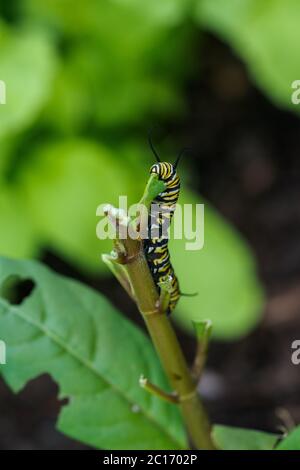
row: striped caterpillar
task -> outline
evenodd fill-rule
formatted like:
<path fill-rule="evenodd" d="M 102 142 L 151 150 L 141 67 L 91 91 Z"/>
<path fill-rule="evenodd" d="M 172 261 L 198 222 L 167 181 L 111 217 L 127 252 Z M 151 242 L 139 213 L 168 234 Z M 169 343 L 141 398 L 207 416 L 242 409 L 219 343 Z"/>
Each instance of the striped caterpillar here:
<path fill-rule="evenodd" d="M 159 293 L 160 293 L 160 284 L 166 281 L 170 283 L 170 298 L 168 308 L 166 312 L 169 316 L 174 309 L 181 295 L 179 287 L 179 283 L 171 263 L 168 245 L 167 229 L 169 228 L 177 203 L 180 191 L 180 180 L 176 171 L 179 160 L 183 152 L 179 156 L 174 164 L 166 162 L 161 162 L 159 157 L 152 143 L 151 138 L 149 138 L 150 146 L 156 158 L 157 162 L 150 169 L 150 174 L 156 174 L 160 180 L 164 182 L 166 187 L 152 202 L 150 212 L 148 216 L 148 233 L 149 238 L 144 240 L 144 253 L 154 281 Z"/>

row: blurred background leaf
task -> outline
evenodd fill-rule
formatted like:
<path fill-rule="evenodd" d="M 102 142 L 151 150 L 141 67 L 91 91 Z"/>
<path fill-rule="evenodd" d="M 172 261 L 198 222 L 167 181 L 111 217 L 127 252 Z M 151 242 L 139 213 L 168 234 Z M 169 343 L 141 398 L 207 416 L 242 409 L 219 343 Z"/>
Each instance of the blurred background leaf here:
<path fill-rule="evenodd" d="M 300 42 L 299 18 L 300 14 L 300 3 L 296 0 L 289 0 L 284 2 L 277 0 L 262 1 L 258 0 L 227 0 L 225 9 L 223 0 L 197 0 L 196 17 L 202 27 L 216 33 L 229 42 L 238 54 L 243 58 L 255 80 L 262 89 L 276 104 L 299 112 L 299 107 L 292 105 L 291 100 L 291 84 L 300 77 L 300 64 L 296 45 Z"/>
<path fill-rule="evenodd" d="M 195 35 L 195 28 L 179 27 L 185 17 L 186 7 L 181 0 L 174 2 L 167 1 L 165 6 L 156 1 L 149 9 L 149 14 L 145 14 L 145 7 L 134 1 L 123 1 L 111 0 L 107 2 L 90 1 L 85 3 L 81 2 L 75 14 L 70 0 L 39 2 L 35 0 L 27 0 L 25 8 L 31 21 L 46 28 L 63 44 L 63 52 L 64 64 L 59 74 L 50 105 L 49 118 L 57 119 L 58 107 L 58 123 L 67 128 L 81 119 L 82 124 L 93 121 L 93 125 L 113 126 L 137 124 L 141 118 L 157 115 L 163 116 L 172 113 L 178 114 L 183 108 L 179 85 L 192 67 L 193 59 L 193 39 Z M 188 47 L 191 54 L 185 56 Z"/>
<path fill-rule="evenodd" d="M 193 297 L 182 297 L 174 315 L 181 325 L 192 331 L 192 320 L 199 320 L 210 319 L 213 324 L 212 334 L 217 337 L 231 339 L 244 334 L 254 327 L 260 315 L 263 299 L 262 289 L 255 275 L 255 264 L 248 246 L 242 239 L 206 201 L 202 201 L 196 194 L 185 190 L 180 197 L 180 204 L 193 204 L 193 221 L 195 221 L 195 205 L 205 202 L 204 231 L 204 246 L 202 250 L 188 251 L 186 247 L 187 239 L 171 240 L 170 242 L 172 261 L 179 278 L 181 291 L 188 293 L 198 293 Z"/>
<path fill-rule="evenodd" d="M 39 242 L 36 236 L 36 233 L 33 227 L 29 221 L 28 215 L 24 207 L 22 198 L 19 194 L 18 189 L 10 188 L 6 188 L 2 186 L 0 194 L 0 218 L 1 222 L 0 239 L 1 252 L 7 256 L 16 257 L 31 257 L 37 255 L 39 251 Z"/>
<path fill-rule="evenodd" d="M 129 193 L 136 194 L 135 179 L 131 171 L 119 163 L 109 149 L 89 140 L 74 139 L 48 143 L 43 146 L 38 147 L 36 153 L 32 155 L 22 174 L 22 187 L 24 191 L 24 199 L 31 214 L 34 225 L 45 245 L 50 247 L 73 263 L 85 270 L 99 272 L 106 269 L 100 258 L 101 252 L 110 251 L 112 246 L 111 240 L 99 241 L 96 237 L 96 209 L 100 204 L 107 203 L 118 205 L 120 195 L 127 195 L 131 201 L 135 200 Z"/>
<path fill-rule="evenodd" d="M 1 80 L 5 81 L 6 89 L 6 104 L 0 107 L 0 137 L 9 133 L 16 132 L 22 130 L 31 124 L 37 117 L 48 97 L 51 91 L 52 82 L 54 77 L 56 65 L 55 51 L 48 39 L 43 35 L 31 30 L 31 31 L 21 28 L 17 30 L 8 28 L 1 21 L 0 26 L 0 39 L 1 43 L 0 54 L 0 66 Z"/>

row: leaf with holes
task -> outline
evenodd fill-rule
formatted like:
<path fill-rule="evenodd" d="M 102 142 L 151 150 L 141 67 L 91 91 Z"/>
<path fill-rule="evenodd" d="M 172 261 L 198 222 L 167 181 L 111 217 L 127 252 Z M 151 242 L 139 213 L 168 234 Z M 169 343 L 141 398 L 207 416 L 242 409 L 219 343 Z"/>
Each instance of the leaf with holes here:
<path fill-rule="evenodd" d="M 166 381 L 149 340 L 122 316 L 100 295 L 79 283 L 55 274 L 39 263 L 32 261 L 19 261 L 0 258 L 0 326 L 1 338 L 7 344 L 7 364 L 1 370 L 4 379 L 15 392 L 21 390 L 27 382 L 43 373 L 49 373 L 58 384 L 61 398 L 69 398 L 68 404 L 62 408 L 58 422 L 58 428 L 70 436 L 93 446 L 110 449 L 185 449 L 186 443 L 182 422 L 177 408 L 147 393 L 138 386 L 139 376 L 143 374 L 161 386 L 166 387 Z M 12 293 L 26 280 L 26 285 L 33 281 L 35 287 L 17 304 Z"/>

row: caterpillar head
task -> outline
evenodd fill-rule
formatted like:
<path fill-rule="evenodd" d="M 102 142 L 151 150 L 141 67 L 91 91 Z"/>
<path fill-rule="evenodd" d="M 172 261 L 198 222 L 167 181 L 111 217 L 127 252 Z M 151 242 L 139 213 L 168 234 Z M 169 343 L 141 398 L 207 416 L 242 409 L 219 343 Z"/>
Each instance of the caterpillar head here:
<path fill-rule="evenodd" d="M 185 148 L 180 152 L 174 164 L 167 162 L 161 162 L 160 158 L 153 144 L 150 131 L 148 137 L 150 147 L 157 161 L 150 169 L 150 174 L 154 174 L 158 175 L 159 180 L 166 182 L 167 186 L 173 184 L 173 180 L 177 180 L 178 178 L 176 171 L 177 166 L 182 156 L 186 151 L 187 149 Z"/>
<path fill-rule="evenodd" d="M 150 169 L 150 174 L 157 174 L 159 179 L 163 181 L 167 181 L 174 177 L 176 173 L 176 169 L 174 165 L 170 163 L 166 162 L 158 162 L 153 165 Z"/>

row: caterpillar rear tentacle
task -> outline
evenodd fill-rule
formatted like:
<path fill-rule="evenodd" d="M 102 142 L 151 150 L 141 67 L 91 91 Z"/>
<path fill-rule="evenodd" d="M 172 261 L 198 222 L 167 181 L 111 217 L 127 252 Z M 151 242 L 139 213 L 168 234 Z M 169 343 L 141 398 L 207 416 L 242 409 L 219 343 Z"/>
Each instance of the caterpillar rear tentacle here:
<path fill-rule="evenodd" d="M 189 297 L 194 297 L 198 295 L 199 294 L 198 292 L 192 293 L 184 293 L 180 291 L 180 296 Z"/>

